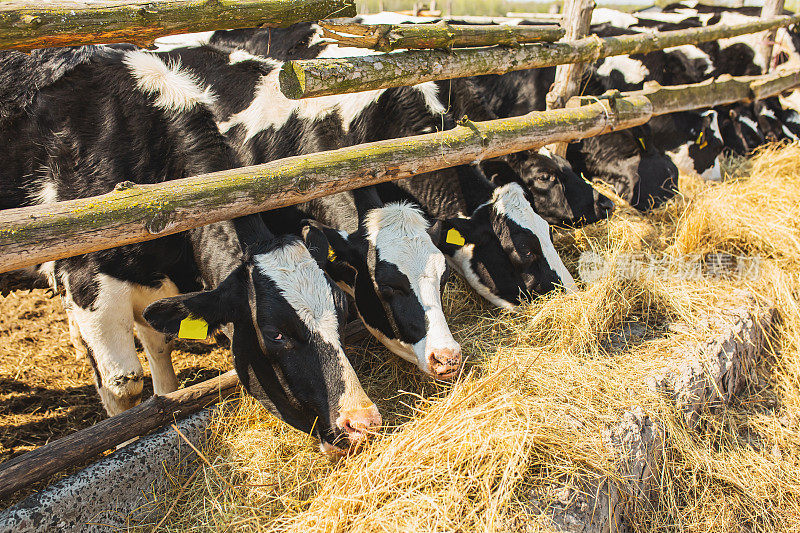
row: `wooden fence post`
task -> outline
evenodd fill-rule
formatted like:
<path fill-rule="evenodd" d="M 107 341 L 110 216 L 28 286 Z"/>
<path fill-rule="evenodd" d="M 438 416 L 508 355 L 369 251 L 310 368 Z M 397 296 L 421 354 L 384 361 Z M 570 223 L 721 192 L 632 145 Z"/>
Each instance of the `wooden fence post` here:
<path fill-rule="evenodd" d="M 581 63 L 559 65 L 556 70 L 555 81 L 550 91 L 546 96 L 547 109 L 563 108 L 571 97 L 578 94 L 585 64 Z M 595 5 L 594 0 L 564 0 L 562 28 L 566 31 L 563 41 L 574 41 L 583 38 L 589 33 L 593 9 Z M 561 157 L 566 155 L 567 145 L 563 143 L 558 143 L 550 148 Z"/>
<path fill-rule="evenodd" d="M 762 73 L 767 74 L 771 69 L 773 46 L 776 36 L 777 29 L 773 29 L 767 31 L 762 34 L 759 48 L 757 52 L 763 60 L 764 66 Z M 761 13 L 761 18 L 772 17 L 782 14 L 784 6 L 784 0 L 765 0 Z"/>

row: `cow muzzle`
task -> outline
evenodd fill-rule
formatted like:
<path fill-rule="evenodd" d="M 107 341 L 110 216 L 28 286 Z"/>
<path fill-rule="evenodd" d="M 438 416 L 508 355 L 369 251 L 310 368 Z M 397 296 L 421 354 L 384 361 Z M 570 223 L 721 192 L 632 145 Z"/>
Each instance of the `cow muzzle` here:
<path fill-rule="evenodd" d="M 601 220 L 609 217 L 613 212 L 615 207 L 613 201 L 604 195 L 595 190 L 594 193 L 595 197 L 595 201 L 594 203 L 597 220 Z"/>
<path fill-rule="evenodd" d="M 427 359 L 428 367 L 432 376 L 437 379 L 446 380 L 451 380 L 455 378 L 461 368 L 462 360 L 460 345 L 454 348 L 443 348 L 431 350 L 427 355 Z"/>
<path fill-rule="evenodd" d="M 379 428 L 382 422 L 381 416 L 375 404 L 370 404 L 366 406 L 342 411 L 336 421 L 336 426 L 343 432 L 347 439 L 347 443 L 351 446 L 358 445 L 365 441 L 369 433 L 373 432 Z"/>

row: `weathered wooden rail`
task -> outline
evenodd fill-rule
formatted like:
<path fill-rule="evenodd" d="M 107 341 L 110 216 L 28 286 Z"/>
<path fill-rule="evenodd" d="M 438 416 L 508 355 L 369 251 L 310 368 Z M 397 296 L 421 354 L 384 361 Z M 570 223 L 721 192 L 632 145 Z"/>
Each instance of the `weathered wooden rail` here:
<path fill-rule="evenodd" d="M 534 42 L 553 42 L 565 36 L 565 31 L 557 26 L 463 25 L 451 24 L 441 21 L 435 24 L 367 24 L 320 22 L 324 37 L 333 39 L 341 46 L 369 48 L 385 52 L 400 49 L 445 49 L 465 47 L 477 47 L 498 45 L 511 46 Z"/>
<path fill-rule="evenodd" d="M 567 42 L 528 44 L 511 49 L 498 47 L 460 49 L 451 51 L 435 50 L 411 50 L 382 55 L 339 58 L 324 58 L 287 61 L 280 74 L 281 89 L 287 97 L 296 99 L 412 85 L 428 81 L 491 74 L 500 74 L 511 71 L 573 63 L 591 62 L 610 56 L 646 53 L 675 46 L 712 41 L 800 23 L 800 14 L 731 25 L 719 24 L 705 27 L 602 38 L 594 36 Z"/>
<path fill-rule="evenodd" d="M 149 46 L 157 37 L 173 34 L 258 26 L 286 26 L 298 22 L 356 15 L 354 0 L 109 0 L 105 1 L 51 0 L 46 2 L 33 0 L 11 0 L 0 2 L 0 48 L 27 50 L 40 47 L 123 42 Z"/>
<path fill-rule="evenodd" d="M 100 196 L 0 211 L 0 272 L 7 271 L 116 246 L 149 240 L 219 221 L 294 204 L 330 194 L 546 145 L 555 142 L 567 142 L 646 123 L 652 116 L 691 109 L 704 108 L 774 95 L 800 84 L 800 69 L 763 76 L 733 78 L 728 76 L 692 85 L 665 87 L 650 84 L 642 91 L 616 95 L 601 102 L 593 97 L 573 100 L 568 109 L 534 112 L 524 116 L 462 125 L 448 131 L 376 142 L 278 160 L 264 164 L 149 185 L 120 184 L 116 190 Z"/>
<path fill-rule="evenodd" d="M 160 396 L 153 396 L 137 406 L 96 424 L 0 464 L 0 499 L 41 480 L 53 475 L 72 465 L 79 464 L 99 454 L 131 439 L 145 434 L 231 396 L 238 390 L 239 381 L 235 371 L 229 371 L 219 377 Z"/>

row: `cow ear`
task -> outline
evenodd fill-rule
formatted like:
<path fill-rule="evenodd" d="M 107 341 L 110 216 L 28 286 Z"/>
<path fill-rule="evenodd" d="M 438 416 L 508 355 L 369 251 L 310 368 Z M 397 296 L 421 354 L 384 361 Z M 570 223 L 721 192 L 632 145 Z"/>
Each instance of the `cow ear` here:
<path fill-rule="evenodd" d="M 433 242 L 437 246 L 441 239 L 443 223 L 442 221 L 437 219 L 433 224 L 431 224 L 427 231 Z"/>
<path fill-rule="evenodd" d="M 471 226 L 472 222 L 469 218 L 456 217 L 440 221 L 440 230 L 438 242 L 434 241 L 439 248 L 446 253 L 451 253 L 469 243 L 472 236 Z"/>
<path fill-rule="evenodd" d="M 344 236 L 334 229 L 312 220 L 305 220 L 303 223 L 302 236 L 310 252 L 325 271 L 337 282 L 341 282 L 350 287 L 354 287 L 356 270 L 352 265 L 352 258 L 354 254 L 353 247 Z"/>
<path fill-rule="evenodd" d="M 304 220 L 301 234 L 304 242 L 310 253 L 320 267 L 324 270 L 329 257 L 332 253 L 332 249 L 327 236 L 321 224 L 310 220 Z"/>
<path fill-rule="evenodd" d="M 222 325 L 231 321 L 233 317 L 229 315 L 231 307 L 225 303 L 224 291 L 228 288 L 223 285 L 214 290 L 189 293 L 162 299 L 150 304 L 143 312 L 144 319 L 156 330 L 166 334 L 179 336 L 183 338 L 202 339 Z"/>
<path fill-rule="evenodd" d="M 482 161 L 480 164 L 480 168 L 488 179 L 494 184 L 498 186 L 501 186 L 518 180 L 519 176 L 509 163 L 498 158 Z"/>

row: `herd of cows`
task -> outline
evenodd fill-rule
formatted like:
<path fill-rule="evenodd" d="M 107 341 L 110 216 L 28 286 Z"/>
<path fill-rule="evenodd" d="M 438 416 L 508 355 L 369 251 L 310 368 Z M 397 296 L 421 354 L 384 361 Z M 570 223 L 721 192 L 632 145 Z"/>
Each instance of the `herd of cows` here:
<path fill-rule="evenodd" d="M 342 327 L 354 315 L 388 349 L 437 379 L 453 379 L 461 368 L 461 348 L 450 333 L 440 297 L 451 267 L 489 303 L 506 309 L 551 290 L 575 290 L 576 285 L 551 242 L 551 227 L 589 224 L 609 216 L 614 204 L 585 181 L 601 180 L 641 211 L 661 204 L 675 193 L 678 171 L 720 180 L 719 158 L 725 151 L 744 155 L 767 140 L 798 139 L 800 119 L 789 97 L 657 117 L 647 125 L 572 143 L 564 160 L 544 150 L 523 152 L 314 200 L 305 204 L 213 224 L 171 236 L 44 264 L 16 275 L 34 285 L 43 281 L 62 296 L 75 349 L 91 363 L 100 396 L 109 415 L 119 413 L 141 401 L 144 373 L 135 348 L 135 334 L 146 351 L 156 394 L 170 393 L 179 386 L 170 359 L 172 339 L 191 323 L 228 337 L 240 382 L 271 412 L 296 428 L 317 435 L 325 452 L 339 453 L 362 440 L 381 423 L 381 415 L 365 393 L 342 347 Z M 277 87 L 281 63 L 290 59 L 360 55 L 374 52 L 328 44 L 315 24 L 299 24 L 286 29 L 231 30 L 166 39 L 154 50 L 118 45 L 0 53 L 0 208 L 5 209 L 104 194 L 121 182 L 153 183 L 367 142 L 422 134 L 454 127 L 462 116 L 482 121 L 542 110 L 556 69 L 546 68 L 302 100 L 288 100 Z M 649 54 L 608 58 L 588 67 L 583 92 L 598 95 L 609 89 L 635 90 L 651 79 L 665 85 L 697 82 L 722 74 L 760 74 L 754 35 L 695 46 L 683 46 Z M 663 10 L 629 14 L 597 8 L 592 31 L 602 36 L 744 21 L 757 12 L 675 4 Z M 776 61 L 794 66 L 800 59 L 800 34 L 781 29 L 776 40 Z M 364 22 L 402 22 L 391 14 L 363 16 Z"/>

